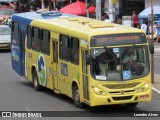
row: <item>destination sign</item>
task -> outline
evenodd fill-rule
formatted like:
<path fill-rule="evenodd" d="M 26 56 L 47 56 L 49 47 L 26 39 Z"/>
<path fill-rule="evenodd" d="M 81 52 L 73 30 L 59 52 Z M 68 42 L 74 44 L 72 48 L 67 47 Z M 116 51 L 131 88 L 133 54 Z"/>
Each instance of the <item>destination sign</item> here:
<path fill-rule="evenodd" d="M 139 34 L 135 33 L 137 34 L 122 34 L 116 35 L 118 34 L 114 35 L 106 35 L 96 36 L 92 37 L 91 42 L 91 47 L 100 46 L 116 45 L 129 44 L 137 44 L 144 43 L 148 42 L 146 40 L 146 38 L 144 34 Z"/>

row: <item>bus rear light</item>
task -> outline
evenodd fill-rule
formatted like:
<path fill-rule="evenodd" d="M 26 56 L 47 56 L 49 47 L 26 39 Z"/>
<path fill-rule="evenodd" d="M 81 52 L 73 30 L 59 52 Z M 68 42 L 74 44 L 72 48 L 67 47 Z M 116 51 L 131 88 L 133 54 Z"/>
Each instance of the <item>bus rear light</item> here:
<path fill-rule="evenodd" d="M 139 97 L 141 98 L 139 99 L 144 99 L 149 98 L 149 95 L 144 95 Z"/>

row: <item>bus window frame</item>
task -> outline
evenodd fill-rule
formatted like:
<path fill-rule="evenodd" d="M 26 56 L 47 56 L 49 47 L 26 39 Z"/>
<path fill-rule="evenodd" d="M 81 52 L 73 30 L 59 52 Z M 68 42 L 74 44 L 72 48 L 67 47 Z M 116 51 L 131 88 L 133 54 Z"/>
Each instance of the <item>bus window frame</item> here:
<path fill-rule="evenodd" d="M 70 36 L 64 34 L 60 34 L 59 38 L 60 37 L 59 42 L 60 44 L 59 44 L 59 57 L 62 60 L 69 62 L 70 61 Z M 64 37 L 67 37 L 67 46 L 65 46 L 64 42 L 63 42 L 62 38 L 64 36 Z M 67 53 L 65 55 L 69 55 L 67 56 L 67 59 L 65 58 L 66 56 L 64 56 L 64 52 L 66 52 L 67 51 Z M 61 50 L 62 49 L 62 50 Z M 67 54 L 68 53 L 68 54 Z"/>
<path fill-rule="evenodd" d="M 33 25 L 31 34 L 32 44 L 31 42 L 32 46 L 32 50 L 34 51 L 41 52 L 40 47 L 41 46 L 40 43 L 40 39 L 41 29 L 37 27 L 34 27 Z M 35 38 L 35 34 L 36 36 L 34 29 L 38 29 L 39 35 L 38 33 L 38 38 Z M 36 48 L 34 48 L 34 46 L 33 42 L 36 42 L 34 41 L 39 41 L 37 42 L 39 46 L 38 48 L 36 43 L 35 47 L 36 45 Z"/>
<path fill-rule="evenodd" d="M 19 37 L 18 37 L 19 36 L 19 23 L 17 21 L 12 21 L 12 29 L 11 29 L 12 35 L 11 36 L 12 36 L 12 44 L 14 44 L 14 45 L 19 45 Z M 14 39 L 14 36 L 16 36 L 16 39 Z M 17 26 L 15 26 L 17 24 Z M 17 23 L 15 24 L 15 23 Z M 15 34 L 16 33 L 16 34 Z M 13 41 L 14 40 L 14 41 Z"/>
<path fill-rule="evenodd" d="M 80 41 L 79 38 L 73 37 L 71 36 L 71 38 L 70 38 L 70 62 L 76 65 L 79 65 L 79 58 L 81 57 L 79 55 L 80 55 Z M 75 48 L 75 47 L 73 47 L 75 45 L 76 42 L 75 42 L 75 40 L 72 39 L 76 39 L 76 41 L 79 41 L 77 42 L 78 43 L 78 47 Z M 75 54 L 77 52 L 78 53 L 78 56 L 76 56 L 76 54 Z M 72 51 L 74 51 L 74 53 L 72 54 Z M 71 59 L 71 57 L 73 57 L 73 60 Z M 73 56 L 72 56 L 73 55 Z"/>
<path fill-rule="evenodd" d="M 41 53 L 45 54 L 49 56 L 50 55 L 50 39 L 51 39 L 51 36 L 50 36 L 51 35 L 51 32 L 49 30 L 46 30 L 46 29 L 41 29 L 41 32 L 40 33 L 42 33 L 40 34 L 40 51 L 41 51 Z M 42 50 L 42 45 L 45 45 L 43 43 L 46 43 L 46 46 L 48 44 L 48 47 L 45 47 L 48 48 L 48 50 L 45 49 L 45 50 Z M 46 31 L 48 35 L 47 39 L 43 39 L 44 38 L 44 31 Z M 49 53 L 47 51 L 49 51 Z M 46 42 L 46 41 L 48 41 Z M 42 41 L 43 41 L 43 42 Z M 45 41 L 45 42 L 44 42 Z"/>
<path fill-rule="evenodd" d="M 27 47 L 28 49 L 32 49 L 32 28 L 29 24 L 27 27 Z M 29 32 L 29 30 L 30 30 L 30 31 Z M 29 43 L 29 41 L 30 41 L 30 42 Z M 29 47 L 29 45 L 30 45 L 30 46 Z"/>

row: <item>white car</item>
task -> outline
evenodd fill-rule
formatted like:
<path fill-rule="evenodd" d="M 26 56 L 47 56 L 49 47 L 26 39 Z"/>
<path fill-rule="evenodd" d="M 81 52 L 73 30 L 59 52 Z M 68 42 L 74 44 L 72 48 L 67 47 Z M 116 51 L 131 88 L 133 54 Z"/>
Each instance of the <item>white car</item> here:
<path fill-rule="evenodd" d="M 11 43 L 11 30 L 9 26 L 7 25 L 0 25 L 0 49 L 10 49 Z"/>

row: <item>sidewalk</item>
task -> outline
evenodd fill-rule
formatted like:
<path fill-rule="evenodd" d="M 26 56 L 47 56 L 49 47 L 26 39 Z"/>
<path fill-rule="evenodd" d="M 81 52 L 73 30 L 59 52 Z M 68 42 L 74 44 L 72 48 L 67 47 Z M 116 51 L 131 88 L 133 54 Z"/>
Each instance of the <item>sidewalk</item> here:
<path fill-rule="evenodd" d="M 160 74 L 158 75 L 159 74 L 154 74 L 154 83 L 152 83 L 152 90 L 159 94 L 160 94 Z"/>
<path fill-rule="evenodd" d="M 160 43 L 156 43 L 155 46 L 154 62 L 154 83 L 152 83 L 152 90 L 159 94 L 160 94 Z"/>

